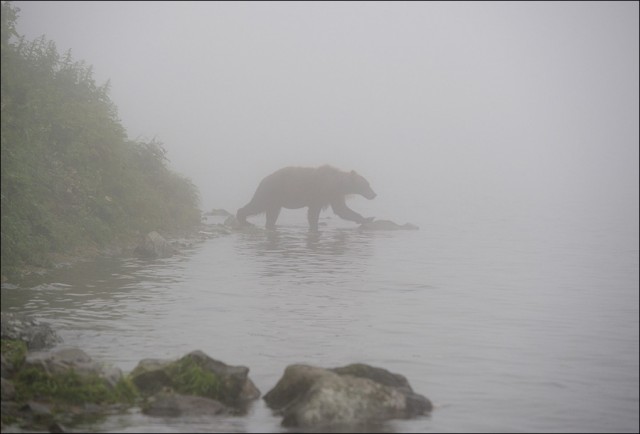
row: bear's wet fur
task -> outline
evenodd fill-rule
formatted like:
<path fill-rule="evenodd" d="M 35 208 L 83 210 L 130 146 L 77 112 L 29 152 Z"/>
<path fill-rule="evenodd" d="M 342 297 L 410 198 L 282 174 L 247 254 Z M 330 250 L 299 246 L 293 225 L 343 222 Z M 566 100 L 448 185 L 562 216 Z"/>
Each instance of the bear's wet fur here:
<path fill-rule="evenodd" d="M 346 172 L 325 164 L 319 168 L 303 167 L 285 167 L 265 177 L 260 183 L 253 197 L 249 203 L 237 211 L 236 217 L 241 224 L 245 224 L 248 216 L 266 213 L 266 229 L 273 229 L 282 207 L 290 209 L 308 208 L 309 231 L 317 231 L 320 211 L 324 208 L 331 206 L 335 214 L 344 219 L 362 224 L 372 219 L 364 217 L 347 207 L 345 197 L 351 194 L 359 194 L 368 199 L 373 199 L 376 195 L 365 178 L 353 171 Z"/>

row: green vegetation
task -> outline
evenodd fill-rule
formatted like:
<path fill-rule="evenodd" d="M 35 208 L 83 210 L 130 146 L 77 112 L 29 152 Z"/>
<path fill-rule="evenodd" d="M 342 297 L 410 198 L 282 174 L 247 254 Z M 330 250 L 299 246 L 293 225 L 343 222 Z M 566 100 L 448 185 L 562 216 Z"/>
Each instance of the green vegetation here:
<path fill-rule="evenodd" d="M 2 228 L 1 251 L 2 276 L 12 275 L 24 266 L 49 266 L 52 253 L 68 254 L 78 250 L 102 247 L 130 239 L 132 235 L 155 230 L 170 233 L 195 227 L 200 220 L 198 191 L 190 181 L 169 170 L 163 145 L 159 141 L 137 142 L 128 140 L 125 131 L 118 118 L 116 108 L 108 97 L 109 83 L 98 87 L 92 76 L 92 69 L 81 62 L 73 61 L 69 52 L 62 56 L 57 51 L 54 43 L 42 37 L 31 42 L 25 41 L 15 30 L 19 9 L 6 2 L 2 2 L 1 33 L 1 221 Z"/>
<path fill-rule="evenodd" d="M 58 406 L 73 405 L 79 405 L 87 403 L 102 404 L 125 403 L 132 405 L 138 395 L 134 386 L 127 379 L 121 379 L 114 387 L 110 386 L 106 380 L 96 375 L 80 375 L 74 371 L 70 370 L 60 374 L 50 375 L 39 368 L 33 367 L 25 367 L 19 371 L 13 379 L 16 389 L 16 399 L 19 403 L 35 399 L 53 402 Z"/>
<path fill-rule="evenodd" d="M 160 361 L 140 364 L 130 373 L 129 378 L 143 396 L 150 396 L 166 388 L 172 389 L 181 394 L 201 396 L 214 399 L 220 399 L 223 394 L 221 378 L 210 370 L 203 367 L 188 355 L 176 361 L 168 362 Z"/>
<path fill-rule="evenodd" d="M 0 342 L 1 348 L 1 352 L 2 356 L 10 365 L 13 370 L 19 369 L 22 365 L 26 357 L 27 349 L 25 342 L 19 340 L 7 339 L 2 339 Z"/>
<path fill-rule="evenodd" d="M 8 385 L 3 384 L 3 400 L 6 387 L 13 391 L 7 400 L 12 402 L 5 407 L 3 402 L 2 425 L 18 423 L 23 429 L 40 431 L 47 428 L 50 423 L 58 420 L 60 415 L 66 415 L 65 423 L 72 418 L 84 415 L 72 409 L 89 403 L 104 407 L 115 403 L 126 407 L 134 405 L 140 396 L 138 391 L 129 379 L 123 377 L 113 386 L 105 379 L 96 374 L 81 374 L 71 369 L 61 373 L 51 374 L 47 373 L 42 366 L 25 364 L 27 348 L 25 343 L 19 340 L 1 339 L 1 346 L 3 361 L 3 370 L 7 370 L 7 378 L 2 378 Z M 50 406 L 52 413 L 33 417 L 21 411 L 22 406 L 31 401 L 42 402 Z M 99 412 L 93 416 L 100 416 Z"/>
<path fill-rule="evenodd" d="M 204 369 L 194 360 L 187 356 L 170 365 L 170 377 L 174 379 L 175 388 L 177 392 L 188 395 L 196 395 L 219 400 L 225 398 L 221 393 L 221 382 L 218 376 L 212 372 Z"/>

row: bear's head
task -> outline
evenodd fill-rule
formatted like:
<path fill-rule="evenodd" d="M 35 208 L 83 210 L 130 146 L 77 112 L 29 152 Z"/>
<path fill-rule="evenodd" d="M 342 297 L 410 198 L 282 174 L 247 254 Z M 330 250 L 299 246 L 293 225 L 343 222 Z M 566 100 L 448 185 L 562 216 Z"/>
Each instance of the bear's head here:
<path fill-rule="evenodd" d="M 370 200 L 375 198 L 376 194 L 371 188 L 368 181 L 362 176 L 358 174 L 353 170 L 349 173 L 349 193 L 355 194 L 359 194 Z"/>

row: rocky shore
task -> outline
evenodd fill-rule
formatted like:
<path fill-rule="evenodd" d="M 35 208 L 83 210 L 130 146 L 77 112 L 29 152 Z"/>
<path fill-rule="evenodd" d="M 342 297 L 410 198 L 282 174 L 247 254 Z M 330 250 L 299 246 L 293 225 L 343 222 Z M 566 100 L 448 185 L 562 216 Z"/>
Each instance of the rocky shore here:
<path fill-rule="evenodd" d="M 77 424 L 89 419 L 96 420 L 136 408 L 146 415 L 162 417 L 186 417 L 212 415 L 243 417 L 261 393 L 249 377 L 249 368 L 241 365 L 228 365 L 198 350 L 193 351 L 174 360 L 144 359 L 130 373 L 125 374 L 118 368 L 94 360 L 81 349 L 65 347 L 62 340 L 48 324 L 18 313 L 2 312 L 2 431 L 34 431 L 69 432 Z M 282 416 L 282 426 L 309 430 L 368 431 L 367 425 L 391 419 L 410 418 L 429 413 L 433 407 L 428 399 L 414 392 L 404 377 L 381 368 L 363 364 L 355 364 L 331 369 L 302 364 L 287 366 L 281 379 L 263 398 L 275 415 Z M 151 232 L 128 244 L 93 252 L 97 256 L 134 256 L 150 259 L 169 257 L 199 242 L 240 231 L 261 232 L 265 230 L 251 224 L 240 226 L 231 214 L 223 210 L 213 210 L 197 230 L 176 238 L 166 238 L 157 232 Z M 410 224 L 401 226 L 387 220 L 378 220 L 361 226 L 359 230 L 379 230 L 418 229 Z M 74 264 L 74 258 L 67 258 L 60 266 Z"/>
<path fill-rule="evenodd" d="M 223 209 L 214 209 L 210 211 L 203 213 L 200 225 L 193 229 L 179 234 L 161 234 L 156 231 L 138 235 L 137 237 L 98 249 L 94 246 L 82 248 L 73 253 L 51 255 L 52 269 L 70 266 L 80 261 L 90 260 L 99 256 L 118 257 L 138 257 L 148 259 L 167 258 L 186 248 L 203 241 L 237 232 L 263 232 L 263 228 L 250 224 L 239 225 L 234 215 Z M 401 225 L 389 220 L 378 220 L 367 221 L 356 228 L 362 231 L 378 231 L 419 230 L 418 226 L 408 223 Z M 38 267 L 26 267 L 19 273 L 22 277 L 32 274 L 46 274 L 50 269 Z M 2 284 L 12 285 L 6 275 L 0 277 Z"/>
<path fill-rule="evenodd" d="M 211 223 L 203 215 L 203 221 L 196 227 L 191 230 L 180 233 L 162 234 L 156 231 L 152 231 L 146 234 L 140 234 L 128 240 L 122 240 L 100 248 L 93 246 L 86 246 L 65 254 L 52 254 L 50 258 L 51 266 L 47 268 L 31 266 L 25 266 L 13 276 L 1 276 L 1 284 L 6 285 L 11 285 L 11 279 L 21 279 L 30 275 L 45 275 L 53 269 L 69 267 L 79 262 L 92 260 L 99 257 L 137 257 L 151 259 L 169 257 L 197 243 L 232 233 L 233 227 L 220 223 Z"/>
<path fill-rule="evenodd" d="M 81 349 L 60 347 L 61 340 L 48 325 L 25 315 L 2 312 L 2 431 L 29 431 L 70 432 L 75 425 L 90 418 L 95 420 L 137 408 L 146 415 L 162 417 L 223 416 L 244 417 L 253 402 L 261 397 L 261 393 L 249 377 L 249 367 L 229 365 L 197 350 L 174 360 L 144 359 L 129 373 L 125 374 L 118 368 L 94 360 Z M 287 366 L 282 377 L 263 399 L 275 415 L 282 416 L 282 426 L 314 431 L 331 430 L 367 430 L 367 425 L 393 419 L 405 419 L 427 414 L 432 410 L 431 402 L 425 397 L 414 392 L 405 377 L 368 364 L 356 364 L 330 369 L 300 364 Z"/>

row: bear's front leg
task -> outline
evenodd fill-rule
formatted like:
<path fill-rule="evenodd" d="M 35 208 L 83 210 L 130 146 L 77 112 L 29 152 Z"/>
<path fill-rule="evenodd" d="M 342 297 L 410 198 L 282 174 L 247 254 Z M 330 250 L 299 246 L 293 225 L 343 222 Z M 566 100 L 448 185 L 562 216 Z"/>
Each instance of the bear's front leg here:
<path fill-rule="evenodd" d="M 266 228 L 269 229 L 275 229 L 275 224 L 281 210 L 281 207 L 277 207 L 273 206 L 274 207 L 269 207 L 266 212 Z"/>
<path fill-rule="evenodd" d="M 321 211 L 321 207 L 319 206 L 309 206 L 308 211 L 309 232 L 317 232 L 318 230 L 318 226 L 319 216 Z"/>
<path fill-rule="evenodd" d="M 342 200 L 343 201 L 336 201 L 332 204 L 332 208 L 334 212 L 338 216 L 343 219 L 352 221 L 361 224 L 365 223 L 368 221 L 373 220 L 373 217 L 365 218 L 361 215 L 347 207 L 346 203 Z"/>

